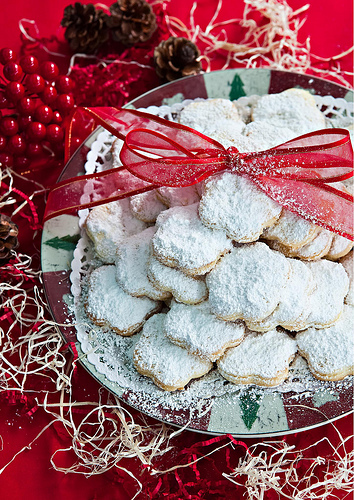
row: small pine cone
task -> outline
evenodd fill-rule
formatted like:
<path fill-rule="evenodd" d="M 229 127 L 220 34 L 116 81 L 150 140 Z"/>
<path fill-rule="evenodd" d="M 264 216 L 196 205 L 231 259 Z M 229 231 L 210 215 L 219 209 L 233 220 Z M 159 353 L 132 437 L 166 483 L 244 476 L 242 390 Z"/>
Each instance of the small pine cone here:
<path fill-rule="evenodd" d="M 154 55 L 154 60 L 157 74 L 163 81 L 172 81 L 182 77 L 198 74 L 201 70 L 200 56 L 200 52 L 198 48 L 194 43 L 187 39 L 182 37 L 170 37 L 170 38 L 162 42 L 155 48 Z"/>
<path fill-rule="evenodd" d="M 12 222 L 10 218 L 4 214 L 0 214 L 0 262 L 9 259 L 11 256 L 11 251 L 18 247 L 18 238 L 17 240 L 18 232 L 18 226 Z"/>
<path fill-rule="evenodd" d="M 101 10 L 96 8 L 93 4 L 84 5 L 78 2 L 73 5 L 68 5 L 64 10 L 64 16 L 61 21 L 61 25 L 66 28 L 65 36 L 73 52 L 85 53 L 90 54 L 94 53 L 98 47 L 107 41 L 109 37 L 109 30 L 106 21 L 108 16 Z"/>
<path fill-rule="evenodd" d="M 119 0 L 110 6 L 111 17 L 108 17 L 107 23 L 111 31 L 113 39 L 127 46 L 140 42 L 144 42 L 149 39 L 157 28 L 156 17 L 150 5 L 144 0 Z"/>

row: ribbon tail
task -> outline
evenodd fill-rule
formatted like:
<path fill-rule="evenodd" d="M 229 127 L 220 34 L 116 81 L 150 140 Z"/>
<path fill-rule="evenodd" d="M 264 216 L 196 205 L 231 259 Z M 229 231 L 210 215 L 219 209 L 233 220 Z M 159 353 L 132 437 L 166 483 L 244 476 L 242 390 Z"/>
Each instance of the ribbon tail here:
<path fill-rule="evenodd" d="M 346 238 L 354 241 L 354 228 L 353 197 L 334 188 L 325 184 L 298 181 L 289 179 L 258 176 L 252 179 L 267 195 L 287 209 L 317 225 Z"/>
<path fill-rule="evenodd" d="M 69 214 L 76 215 L 78 210 L 85 208 L 90 208 L 110 202 L 115 201 L 151 190 L 158 187 L 133 175 L 125 167 L 119 167 L 95 174 L 79 177 L 69 179 L 56 184 L 49 194 L 44 217 L 44 222 L 52 218 L 65 214 Z"/>

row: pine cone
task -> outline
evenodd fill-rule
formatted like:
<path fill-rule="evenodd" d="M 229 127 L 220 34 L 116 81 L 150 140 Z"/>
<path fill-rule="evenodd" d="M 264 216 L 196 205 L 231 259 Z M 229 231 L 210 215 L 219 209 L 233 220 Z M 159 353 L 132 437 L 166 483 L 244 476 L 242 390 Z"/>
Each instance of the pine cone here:
<path fill-rule="evenodd" d="M 65 35 L 73 52 L 78 52 L 90 54 L 96 51 L 97 48 L 108 40 L 109 36 L 109 30 L 106 21 L 108 17 L 102 10 L 98 9 L 92 4 L 84 5 L 78 2 L 73 5 L 68 5 L 64 10 L 64 16 L 61 21 L 61 25 L 66 28 Z"/>
<path fill-rule="evenodd" d="M 168 81 L 172 81 L 185 76 L 195 75 L 201 71 L 201 64 L 199 60 L 200 52 L 198 48 L 194 43 L 187 39 L 182 37 L 170 37 L 170 38 L 162 42 L 155 48 L 154 55 L 155 66 L 157 75 L 163 80 Z"/>
<path fill-rule="evenodd" d="M 144 0 L 119 0 L 110 6 L 111 17 L 108 17 L 107 23 L 111 31 L 112 36 L 114 40 L 128 46 L 140 42 L 146 42 L 152 35 L 157 27 L 155 15 L 150 5 Z"/>
<path fill-rule="evenodd" d="M 12 222 L 10 218 L 4 214 L 0 214 L 0 263 L 10 258 L 13 249 L 17 248 L 18 244 L 18 238 L 17 240 L 18 232 L 18 226 Z"/>

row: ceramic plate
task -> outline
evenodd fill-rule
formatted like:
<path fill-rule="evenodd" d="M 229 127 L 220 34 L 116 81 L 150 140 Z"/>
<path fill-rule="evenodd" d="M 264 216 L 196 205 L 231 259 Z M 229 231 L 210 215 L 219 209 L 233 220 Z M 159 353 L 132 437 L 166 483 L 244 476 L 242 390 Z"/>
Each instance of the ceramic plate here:
<path fill-rule="evenodd" d="M 239 437 L 274 436 L 297 432 L 322 425 L 339 418 L 351 412 L 353 391 L 352 376 L 340 383 L 322 383 L 314 390 L 316 382 L 309 380 L 309 389 L 301 392 L 289 390 L 263 390 L 249 386 L 220 391 L 220 382 L 213 391 L 213 379 L 205 392 L 193 389 L 193 381 L 188 389 L 191 400 L 190 405 L 187 397 L 168 395 L 144 381 L 143 390 L 139 390 L 136 379 L 131 387 L 121 384 L 105 370 L 97 369 L 97 364 L 90 361 L 90 356 L 84 356 L 80 362 L 105 387 L 131 406 L 153 417 L 172 425 L 183 426 L 191 430 L 214 434 L 231 434 Z M 327 81 L 299 74 L 263 69 L 235 69 L 204 74 L 182 79 L 160 87 L 132 101 L 127 108 L 147 108 L 151 106 L 170 106 L 188 99 L 219 97 L 234 100 L 243 96 L 276 93 L 294 87 L 306 89 L 315 95 L 332 96 L 345 104 L 353 102 L 353 93 L 343 87 Z M 45 222 L 42 240 L 42 265 L 44 286 L 54 319 L 61 325 L 60 331 L 67 342 L 74 342 L 79 352 L 83 353 L 76 328 L 71 326 L 75 321 L 70 279 L 72 260 L 80 238 L 79 217 L 64 215 Z M 87 156 L 101 131 L 97 130 L 90 136 L 69 161 L 62 173 L 60 181 L 83 173 Z M 293 381 L 296 387 L 296 373 L 292 373 Z M 194 396 L 199 391 L 201 397 Z"/>

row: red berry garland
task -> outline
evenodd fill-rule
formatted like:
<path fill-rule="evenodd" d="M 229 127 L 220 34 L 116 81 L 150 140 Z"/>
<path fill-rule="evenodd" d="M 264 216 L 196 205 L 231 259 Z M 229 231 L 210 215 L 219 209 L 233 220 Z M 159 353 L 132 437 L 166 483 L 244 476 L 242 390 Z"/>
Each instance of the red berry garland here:
<path fill-rule="evenodd" d="M 74 106 L 74 99 L 72 94 L 73 82 L 68 76 L 60 74 L 58 66 L 49 60 L 40 64 L 36 57 L 29 55 L 25 55 L 18 60 L 17 54 L 10 48 L 5 47 L 0 50 L 0 62 L 3 67 L 0 77 L 0 163 L 5 166 L 27 167 L 32 159 L 47 152 L 52 153 L 62 154 L 64 138 L 64 120 Z"/>

